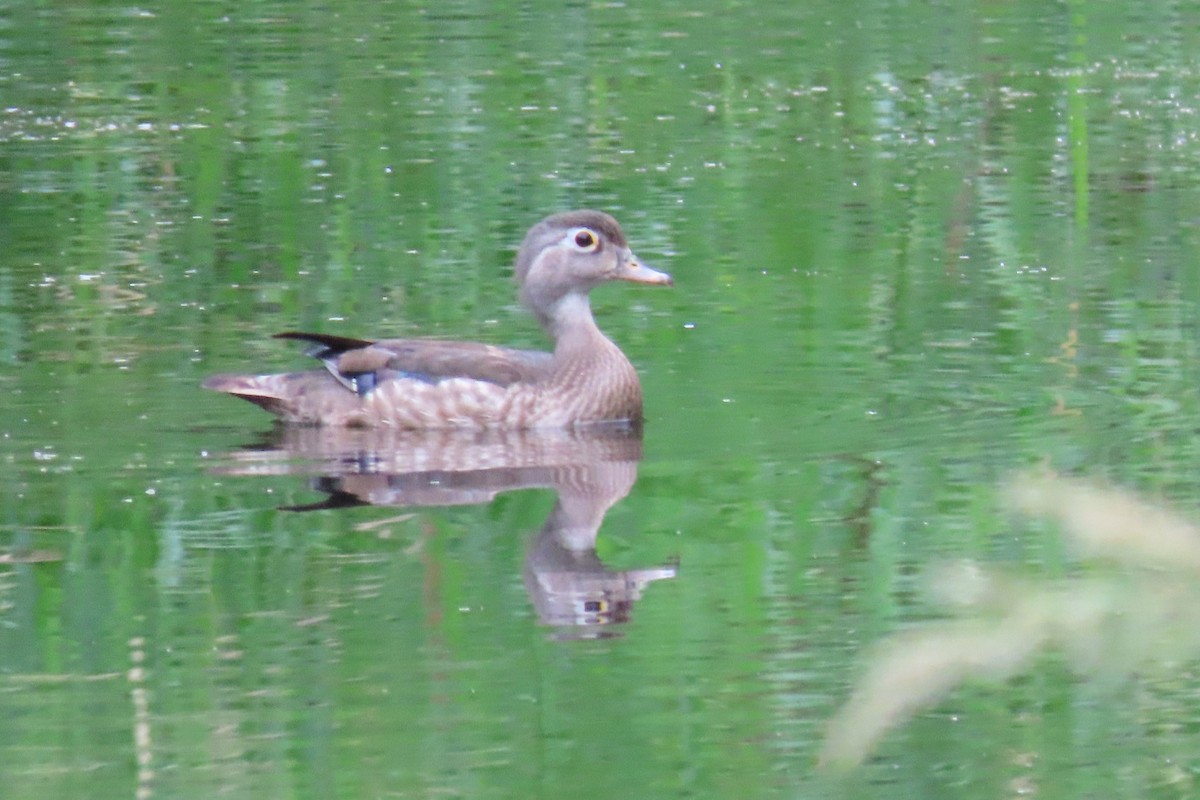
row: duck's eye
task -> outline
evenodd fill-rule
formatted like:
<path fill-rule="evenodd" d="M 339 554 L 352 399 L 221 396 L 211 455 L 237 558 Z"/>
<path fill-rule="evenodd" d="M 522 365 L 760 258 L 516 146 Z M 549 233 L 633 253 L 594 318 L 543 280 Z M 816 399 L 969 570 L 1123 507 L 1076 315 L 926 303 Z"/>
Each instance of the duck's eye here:
<path fill-rule="evenodd" d="M 574 234 L 574 242 L 577 247 L 583 250 L 590 251 L 595 249 L 598 243 L 597 237 L 591 230 L 585 229 L 581 229 Z"/>

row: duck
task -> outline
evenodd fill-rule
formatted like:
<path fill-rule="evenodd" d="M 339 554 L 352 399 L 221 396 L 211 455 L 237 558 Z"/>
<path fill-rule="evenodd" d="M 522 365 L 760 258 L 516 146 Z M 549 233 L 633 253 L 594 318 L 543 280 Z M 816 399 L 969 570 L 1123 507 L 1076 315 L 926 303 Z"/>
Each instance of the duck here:
<path fill-rule="evenodd" d="M 642 423 L 643 399 L 638 374 L 622 350 L 601 331 L 594 319 L 588 295 L 592 289 L 611 280 L 670 287 L 673 277 L 641 262 L 631 249 L 617 220 L 605 212 L 586 209 L 553 214 L 530 228 L 517 253 L 514 272 L 520 298 L 554 344 L 552 351 L 524 350 L 477 342 L 411 338 L 370 340 L 329 334 L 286 331 L 273 337 L 306 343 L 307 353 L 321 361 L 325 368 L 278 374 L 216 374 L 203 381 L 204 388 L 242 398 L 270 412 L 287 425 L 426 430 L 450 428 L 509 429 L 571 428 L 606 423 Z"/>

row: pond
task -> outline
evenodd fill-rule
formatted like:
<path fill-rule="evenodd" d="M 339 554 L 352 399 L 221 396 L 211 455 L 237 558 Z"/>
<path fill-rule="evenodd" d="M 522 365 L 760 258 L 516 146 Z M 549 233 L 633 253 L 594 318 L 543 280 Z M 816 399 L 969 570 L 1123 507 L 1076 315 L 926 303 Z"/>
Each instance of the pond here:
<path fill-rule="evenodd" d="M 1200 10 L 1184 4 L 1047 3 L 481 3 L 249 3 L 7 5 L 0 17 L 0 428 L 0 779 L 7 797 L 781 797 L 1190 796 L 1200 765 L 1196 718 L 1198 519 L 1200 163 Z M 549 213 L 587 206 L 614 214 L 641 259 L 673 275 L 674 287 L 602 286 L 591 295 L 598 323 L 638 368 L 646 406 L 642 430 L 467 434 L 277 428 L 259 408 L 199 388 L 212 373 L 308 369 L 302 346 L 270 337 L 292 329 L 351 337 L 440 337 L 543 350 L 549 342 L 515 295 L 512 264 L 525 230 Z"/>

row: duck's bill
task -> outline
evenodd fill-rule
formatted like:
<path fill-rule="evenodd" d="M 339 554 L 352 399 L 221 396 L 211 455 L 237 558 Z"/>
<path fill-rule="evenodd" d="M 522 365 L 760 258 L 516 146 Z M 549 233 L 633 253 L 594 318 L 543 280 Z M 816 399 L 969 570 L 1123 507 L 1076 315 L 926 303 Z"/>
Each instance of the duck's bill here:
<path fill-rule="evenodd" d="M 669 274 L 655 270 L 641 263 L 635 256 L 632 256 L 618 272 L 615 277 L 621 280 L 645 284 L 669 286 L 673 284 L 673 279 Z"/>

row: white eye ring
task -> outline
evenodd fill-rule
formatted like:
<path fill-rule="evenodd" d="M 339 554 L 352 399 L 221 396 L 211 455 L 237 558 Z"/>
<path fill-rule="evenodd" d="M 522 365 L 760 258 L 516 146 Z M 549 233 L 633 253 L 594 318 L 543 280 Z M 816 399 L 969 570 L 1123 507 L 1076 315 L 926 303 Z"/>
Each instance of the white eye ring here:
<path fill-rule="evenodd" d="M 567 240 L 572 247 L 579 251 L 589 253 L 597 251 L 600 245 L 600 237 L 590 228 L 582 227 L 573 229 L 568 233 Z"/>

